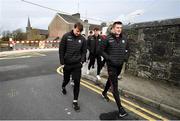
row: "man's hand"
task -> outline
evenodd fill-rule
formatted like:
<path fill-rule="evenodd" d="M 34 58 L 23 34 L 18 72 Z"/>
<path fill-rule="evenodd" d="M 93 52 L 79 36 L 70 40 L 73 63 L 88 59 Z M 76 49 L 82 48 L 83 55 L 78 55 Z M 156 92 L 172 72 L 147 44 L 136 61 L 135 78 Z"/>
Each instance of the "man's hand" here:
<path fill-rule="evenodd" d="M 61 65 L 62 68 L 64 68 L 64 65 Z"/>
<path fill-rule="evenodd" d="M 101 61 L 105 60 L 104 59 L 101 55 L 100 58 L 101 56 Z"/>

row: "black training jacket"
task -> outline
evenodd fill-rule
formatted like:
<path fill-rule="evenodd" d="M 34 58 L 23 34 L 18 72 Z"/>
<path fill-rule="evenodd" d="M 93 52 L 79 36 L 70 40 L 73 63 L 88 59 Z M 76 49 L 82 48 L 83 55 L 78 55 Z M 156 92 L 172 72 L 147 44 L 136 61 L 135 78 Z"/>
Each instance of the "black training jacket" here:
<path fill-rule="evenodd" d="M 77 64 L 81 62 L 83 63 L 85 60 L 87 48 L 86 47 L 86 42 L 85 38 L 81 35 L 79 36 L 75 36 L 73 32 L 73 31 L 66 33 L 62 38 L 60 43 L 59 44 L 59 52 L 60 62 L 62 65 L 66 64 L 68 65 Z"/>
<path fill-rule="evenodd" d="M 87 47 L 90 52 L 90 53 L 96 55 L 94 54 L 98 54 L 99 45 L 101 44 L 102 38 L 99 34 L 97 37 L 94 35 L 89 37 L 88 38 L 87 43 Z"/>
<path fill-rule="evenodd" d="M 100 49 L 100 54 L 106 59 L 107 63 L 107 65 L 114 66 L 120 66 L 125 60 L 126 58 L 127 60 L 128 50 L 128 42 L 126 38 L 122 35 L 119 36 L 121 37 L 116 38 L 115 35 L 111 33 L 111 35 L 110 33 L 102 43 Z"/>

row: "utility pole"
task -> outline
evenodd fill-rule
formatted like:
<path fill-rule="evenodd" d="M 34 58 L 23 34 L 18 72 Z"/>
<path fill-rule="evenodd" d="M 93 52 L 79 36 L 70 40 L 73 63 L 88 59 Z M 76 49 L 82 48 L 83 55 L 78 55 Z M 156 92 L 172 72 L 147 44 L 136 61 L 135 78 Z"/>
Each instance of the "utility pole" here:
<path fill-rule="evenodd" d="M 79 14 L 79 0 L 78 0 L 77 11 Z"/>

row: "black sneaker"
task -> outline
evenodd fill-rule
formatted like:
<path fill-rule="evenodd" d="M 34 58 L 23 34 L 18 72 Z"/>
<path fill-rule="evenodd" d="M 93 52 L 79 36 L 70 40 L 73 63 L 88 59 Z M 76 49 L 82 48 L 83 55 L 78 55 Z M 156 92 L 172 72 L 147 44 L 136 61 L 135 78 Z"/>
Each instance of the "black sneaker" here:
<path fill-rule="evenodd" d="M 127 115 L 127 113 L 122 106 L 119 111 L 119 117 L 123 117 Z"/>
<path fill-rule="evenodd" d="M 80 107 L 77 102 L 73 102 L 73 107 L 75 111 L 79 112 L 80 111 Z"/>
<path fill-rule="evenodd" d="M 62 87 L 62 91 L 63 95 L 66 95 L 67 91 L 66 91 L 65 87 Z"/>
<path fill-rule="evenodd" d="M 103 92 L 102 91 L 102 96 L 108 103 L 110 101 L 109 96 L 108 98 L 107 93 Z"/>

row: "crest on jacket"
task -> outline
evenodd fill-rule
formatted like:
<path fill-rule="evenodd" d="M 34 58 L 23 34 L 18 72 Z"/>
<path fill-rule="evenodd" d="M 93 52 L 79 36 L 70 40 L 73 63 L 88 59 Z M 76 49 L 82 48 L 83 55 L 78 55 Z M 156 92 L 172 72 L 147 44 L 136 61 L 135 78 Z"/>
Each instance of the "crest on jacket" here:
<path fill-rule="evenodd" d="M 81 40 L 78 40 L 79 43 L 81 43 Z"/>

